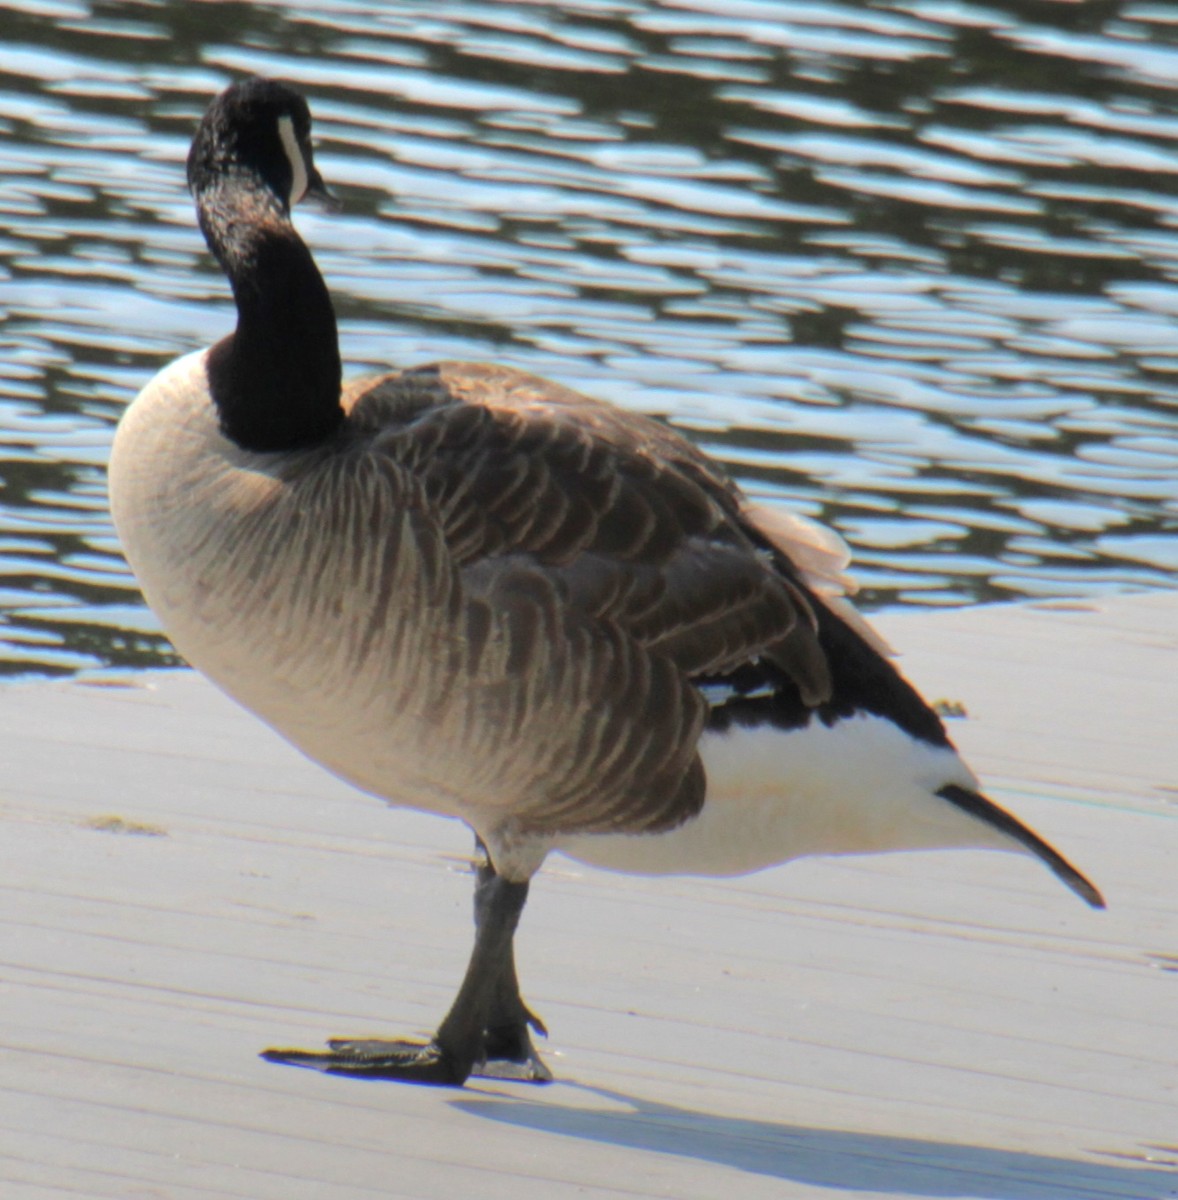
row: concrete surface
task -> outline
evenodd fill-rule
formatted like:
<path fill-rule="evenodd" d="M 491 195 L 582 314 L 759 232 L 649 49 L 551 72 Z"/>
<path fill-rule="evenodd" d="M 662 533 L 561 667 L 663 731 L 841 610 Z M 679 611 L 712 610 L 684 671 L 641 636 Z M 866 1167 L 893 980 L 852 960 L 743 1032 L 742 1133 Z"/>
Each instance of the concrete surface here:
<path fill-rule="evenodd" d="M 1163 1199 L 1178 1189 L 1178 592 L 1076 604 L 905 613 L 878 621 L 925 695 L 965 705 L 950 729 L 995 796 L 1033 824 L 1103 888 L 1110 910 L 1093 913 L 1029 858 L 965 852 L 805 862 L 740 880 L 643 880 L 603 874 L 554 858 L 536 881 L 518 942 L 524 995 L 553 1031 L 544 1052 L 560 1081 L 546 1088 L 477 1082 L 460 1091 L 347 1080 L 263 1063 L 255 1054 L 267 1044 L 319 1044 L 327 1035 L 427 1033 L 449 1004 L 469 950 L 469 836 L 457 825 L 386 808 L 338 784 L 189 672 L 137 676 L 127 684 L 37 683 L 0 687 L 0 1194 L 5 1200 L 436 1197 L 672 1197 L 676 1200 L 776 1197 L 977 1197 L 986 1200 Z"/>

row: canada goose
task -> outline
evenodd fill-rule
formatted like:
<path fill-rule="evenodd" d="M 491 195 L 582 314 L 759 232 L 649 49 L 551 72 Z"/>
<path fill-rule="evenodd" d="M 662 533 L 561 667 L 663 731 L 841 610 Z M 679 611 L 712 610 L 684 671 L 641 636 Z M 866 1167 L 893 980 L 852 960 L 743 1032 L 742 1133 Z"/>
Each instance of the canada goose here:
<path fill-rule="evenodd" d="M 186 163 L 202 232 L 233 287 L 237 332 L 164 368 L 141 392 L 119 424 L 110 465 L 111 511 L 132 569 L 175 646 L 195 667 L 330 771 L 387 801 L 465 820 L 486 853 L 476 875 L 474 953 L 454 1004 L 431 1042 L 333 1041 L 328 1051 L 267 1050 L 269 1059 L 410 1081 L 460 1084 L 474 1071 L 549 1079 L 528 1032 L 543 1028 L 520 998 L 512 939 L 532 877 L 550 851 L 631 873 L 742 874 L 802 856 L 925 847 L 989 847 L 1033 853 L 1093 907 L 1104 905 L 1095 887 L 1030 829 L 982 795 L 935 714 L 889 662 L 865 622 L 838 593 L 846 560 L 840 539 L 814 525 L 749 503 L 720 467 L 667 427 L 510 368 L 445 362 L 342 385 L 336 323 L 325 283 L 291 221 L 291 205 L 326 191 L 313 162 L 308 104 L 287 86 L 258 77 L 232 85 L 209 106 Z"/>

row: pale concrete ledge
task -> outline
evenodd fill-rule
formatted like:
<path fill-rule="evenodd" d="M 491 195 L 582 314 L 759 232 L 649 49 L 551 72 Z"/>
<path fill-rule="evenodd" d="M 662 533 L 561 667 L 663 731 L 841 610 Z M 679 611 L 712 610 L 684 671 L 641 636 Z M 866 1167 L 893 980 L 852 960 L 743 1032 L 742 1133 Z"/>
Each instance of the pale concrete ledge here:
<path fill-rule="evenodd" d="M 548 1088 L 479 1084 L 457 1092 L 342 1080 L 260 1062 L 265 1044 L 318 1043 L 329 1034 L 426 1032 L 449 1003 L 469 947 L 468 838 L 458 826 L 385 808 L 331 780 L 189 673 L 142 676 L 130 687 L 41 684 L 0 687 L 0 1189 L 3 1200 L 62 1198 L 310 1200 L 391 1197 L 547 1198 L 974 1197 L 993 1200 L 1178 1197 L 1178 592 L 1083 604 L 907 614 L 878 622 L 928 696 L 962 702 L 970 715 L 951 729 L 994 793 L 1039 829 L 1104 889 L 1110 911 L 1092 913 L 1034 862 L 1010 855 L 955 853 L 804 863 L 738 881 L 637 881 L 554 861 L 537 881 L 519 942 L 525 995 L 553 1030 L 546 1055 L 562 1081 Z"/>

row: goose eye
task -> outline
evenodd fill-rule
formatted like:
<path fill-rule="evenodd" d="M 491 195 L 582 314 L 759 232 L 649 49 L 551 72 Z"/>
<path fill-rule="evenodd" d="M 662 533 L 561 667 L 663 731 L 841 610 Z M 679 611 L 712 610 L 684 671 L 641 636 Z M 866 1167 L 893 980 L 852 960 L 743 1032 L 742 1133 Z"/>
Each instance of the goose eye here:
<path fill-rule="evenodd" d="M 310 175 L 306 159 L 296 135 L 292 118 L 288 115 L 282 115 L 278 121 L 280 139 L 291 169 L 291 184 L 288 202 L 291 208 L 300 201 L 306 193 L 309 185 Z"/>

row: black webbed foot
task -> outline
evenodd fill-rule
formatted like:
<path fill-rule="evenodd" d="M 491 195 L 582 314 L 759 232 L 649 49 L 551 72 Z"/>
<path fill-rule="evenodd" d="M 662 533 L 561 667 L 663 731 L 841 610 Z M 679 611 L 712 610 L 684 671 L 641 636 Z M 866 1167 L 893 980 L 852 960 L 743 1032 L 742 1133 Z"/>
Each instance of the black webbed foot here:
<path fill-rule="evenodd" d="M 461 1086 L 471 1072 L 471 1064 L 457 1061 L 433 1040 L 428 1043 L 371 1039 L 331 1039 L 325 1051 L 279 1048 L 263 1050 L 261 1057 L 267 1061 L 315 1069 L 326 1073 L 425 1084 Z"/>
<path fill-rule="evenodd" d="M 328 1050 L 316 1051 L 293 1048 L 268 1048 L 260 1055 L 266 1061 L 318 1070 L 325 1073 L 423 1084 L 461 1086 L 469 1076 L 521 1082 L 550 1083 L 554 1076 L 536 1051 L 527 1027 L 510 1026 L 485 1031 L 480 1054 L 472 1061 L 448 1052 L 435 1040 L 425 1043 L 396 1040 L 335 1038 L 328 1041 Z M 535 1021 L 537 1031 L 543 1033 L 543 1025 Z"/>
<path fill-rule="evenodd" d="M 265 1050 L 261 1055 L 267 1061 L 315 1069 L 326 1073 L 424 1084 L 461 1086 L 471 1074 L 488 1078 L 545 1083 L 554 1077 L 534 1048 L 530 1030 L 546 1037 L 546 1028 L 521 1000 L 514 961 L 513 936 L 528 893 L 528 883 L 507 881 L 498 875 L 483 849 L 483 859 L 476 869 L 475 912 L 476 937 L 473 952 L 458 996 L 434 1037 L 427 1043 L 374 1039 L 332 1039 L 325 1051 L 279 1048 Z"/>

